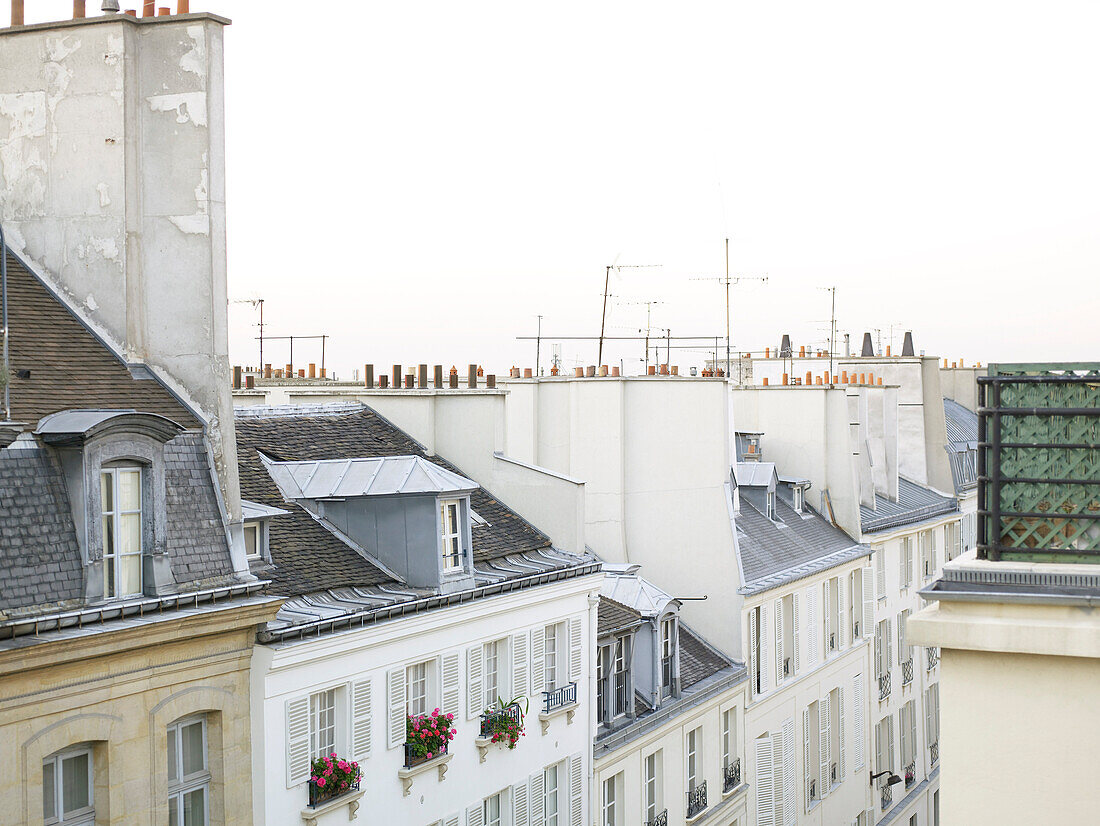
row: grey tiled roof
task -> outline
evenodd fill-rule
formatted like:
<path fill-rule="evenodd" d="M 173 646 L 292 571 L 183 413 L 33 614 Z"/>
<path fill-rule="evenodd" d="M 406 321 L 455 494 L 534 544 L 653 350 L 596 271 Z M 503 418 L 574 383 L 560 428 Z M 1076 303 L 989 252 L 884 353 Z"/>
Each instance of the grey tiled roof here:
<path fill-rule="evenodd" d="M 860 510 L 862 529 L 864 533 L 886 530 L 921 521 L 958 510 L 957 500 L 951 497 L 946 497 L 934 491 L 903 478 L 898 479 L 898 501 L 894 502 L 886 498 L 876 494 L 875 498 L 876 506 L 874 510 L 861 505 Z"/>
<path fill-rule="evenodd" d="M 8 448 L 0 450 L 0 615 L 10 616 L 73 605 L 83 597 L 83 569 L 67 495 L 60 470 L 44 448 Z"/>
<path fill-rule="evenodd" d="M 179 584 L 206 584 L 232 576 L 233 572 L 226 535 L 203 440 L 200 433 L 182 433 L 165 444 L 167 548 L 175 581 Z"/>
<path fill-rule="evenodd" d="M 866 549 L 807 505 L 803 507 L 804 513 L 799 514 L 782 494 L 776 497 L 776 517 L 774 521 L 767 518 L 763 491 L 740 488 L 740 512 L 735 518 L 738 535 L 738 547 L 746 586 L 774 587 L 784 582 L 804 577 L 815 571 L 867 553 Z"/>
<path fill-rule="evenodd" d="M 616 601 L 601 595 L 597 612 L 597 637 L 601 638 L 621 631 L 637 627 L 642 622 L 640 613 Z"/>
<path fill-rule="evenodd" d="M 710 646 L 681 622 L 678 635 L 681 690 L 685 690 L 706 679 L 724 670 L 734 668 L 736 664 Z"/>
<path fill-rule="evenodd" d="M 951 399 L 943 399 L 948 443 L 946 447 L 951 468 L 956 494 L 977 487 L 977 463 L 978 419 L 977 414 Z"/>

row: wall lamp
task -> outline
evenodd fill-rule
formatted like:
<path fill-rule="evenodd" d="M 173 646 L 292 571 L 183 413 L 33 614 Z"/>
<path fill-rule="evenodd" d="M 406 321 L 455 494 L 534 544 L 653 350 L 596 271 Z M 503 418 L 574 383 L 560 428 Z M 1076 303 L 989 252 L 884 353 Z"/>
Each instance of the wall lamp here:
<path fill-rule="evenodd" d="M 869 778 L 870 784 L 873 788 L 876 779 L 885 775 L 889 775 L 886 785 L 891 786 L 902 782 L 902 778 L 895 774 L 892 774 L 890 770 L 886 770 L 870 775 Z"/>

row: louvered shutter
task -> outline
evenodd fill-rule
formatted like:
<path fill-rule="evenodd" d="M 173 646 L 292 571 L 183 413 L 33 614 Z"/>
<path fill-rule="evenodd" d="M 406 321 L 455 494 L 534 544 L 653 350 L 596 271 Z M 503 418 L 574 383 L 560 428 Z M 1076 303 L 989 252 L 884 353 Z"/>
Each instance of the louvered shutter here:
<path fill-rule="evenodd" d="M 459 653 L 455 651 L 444 654 L 441 658 L 441 706 L 444 713 L 454 714 L 457 719 L 461 717 L 461 683 L 460 678 Z"/>
<path fill-rule="evenodd" d="M 529 800 L 531 819 L 531 826 L 543 826 L 544 820 L 544 795 L 545 791 L 544 784 L 545 780 L 543 771 L 538 771 L 530 776 L 529 781 Z"/>
<path fill-rule="evenodd" d="M 569 661 L 570 681 L 582 682 L 583 675 L 582 624 L 579 618 L 569 619 Z"/>
<path fill-rule="evenodd" d="M 811 737 L 812 735 L 810 723 L 809 708 L 802 711 L 804 739 L 804 771 L 805 803 L 807 811 L 810 809 L 812 799 L 810 795 L 810 781 L 812 777 L 811 756 Z"/>
<path fill-rule="evenodd" d="M 354 682 L 349 686 L 351 718 L 351 743 L 352 759 L 356 761 L 362 761 L 370 756 L 372 742 L 371 715 L 371 681 L 367 679 Z"/>
<path fill-rule="evenodd" d="M 800 669 L 800 655 L 801 643 L 799 613 L 799 596 L 796 592 L 792 597 L 793 642 L 794 649 L 793 654 L 793 665 L 794 673 L 798 673 Z"/>
<path fill-rule="evenodd" d="M 749 631 L 750 635 L 749 648 L 749 668 L 751 683 L 750 689 L 755 694 L 757 690 L 757 686 L 755 677 L 758 672 L 759 664 L 757 661 L 757 637 L 758 633 L 757 624 L 757 612 L 755 608 L 749 610 Z"/>
<path fill-rule="evenodd" d="M 839 753 L 837 757 L 838 767 L 838 780 L 843 781 L 846 770 L 846 750 L 845 746 L 846 728 L 845 720 L 846 716 L 845 707 L 845 695 L 843 687 L 838 687 L 837 691 L 838 707 L 838 730 L 836 739 Z"/>
<path fill-rule="evenodd" d="M 545 641 L 546 629 L 542 627 L 531 630 L 531 696 L 541 702 L 541 693 L 545 690 L 551 690 L 557 686 L 545 686 Z M 560 671 L 560 658 L 559 666 Z"/>
<path fill-rule="evenodd" d="M 864 638 L 868 636 L 872 633 L 874 619 L 874 599 L 872 577 L 872 569 L 868 567 L 861 568 L 862 580 L 862 630 Z"/>
<path fill-rule="evenodd" d="M 892 721 L 893 723 L 892 717 L 887 717 L 887 731 L 888 737 L 887 750 L 886 754 L 888 763 L 887 768 L 892 768 L 892 761 L 895 753 L 894 748 L 894 735 Z"/>
<path fill-rule="evenodd" d="M 819 661 L 819 642 L 821 635 L 821 627 L 820 616 L 817 610 L 817 588 L 812 586 L 806 590 L 808 610 L 809 660 L 812 666 Z"/>
<path fill-rule="evenodd" d="M 874 773 L 878 773 L 884 771 L 889 767 L 885 765 L 885 751 L 886 745 L 884 733 L 884 727 L 881 722 L 875 728 L 875 745 L 876 755 L 874 769 Z M 879 785 L 881 786 L 882 781 L 880 777 Z"/>
<path fill-rule="evenodd" d="M 460 813 L 455 813 L 446 817 L 443 822 L 444 826 L 460 826 Z"/>
<path fill-rule="evenodd" d="M 858 771 L 864 767 L 865 739 L 865 732 L 864 725 L 865 719 L 863 674 L 853 676 L 853 718 L 854 744 L 856 751 L 855 769 Z"/>
<path fill-rule="evenodd" d="M 884 596 L 886 592 L 885 548 L 881 547 L 875 551 L 876 581 L 876 596 Z"/>
<path fill-rule="evenodd" d="M 569 757 L 570 826 L 582 826 L 582 791 L 584 780 L 582 773 L 582 759 L 579 753 Z"/>
<path fill-rule="evenodd" d="M 929 746 L 936 741 L 933 729 L 932 704 L 932 687 L 925 691 L 924 699 L 925 703 L 925 730 L 926 742 Z"/>
<path fill-rule="evenodd" d="M 511 786 L 511 793 L 513 812 L 513 818 L 510 826 L 530 826 L 528 794 L 528 786 L 526 781 Z"/>
<path fill-rule="evenodd" d="M 874 642 L 874 666 L 876 676 L 881 676 L 883 672 L 882 665 L 882 660 L 883 646 L 881 628 L 876 626 Z"/>
<path fill-rule="evenodd" d="M 917 753 L 916 708 L 914 703 L 910 701 L 909 706 L 908 720 L 909 726 L 909 745 L 910 751 L 909 762 L 915 761 Z"/>
<path fill-rule="evenodd" d="M 892 621 L 887 617 L 884 638 L 885 647 L 884 658 L 884 673 L 888 673 L 892 659 L 892 653 L 891 649 L 893 643 L 890 625 Z"/>
<path fill-rule="evenodd" d="M 912 582 L 913 576 L 914 562 L 913 537 L 906 537 L 906 575 L 907 573 L 906 584 L 907 588 Z"/>
<path fill-rule="evenodd" d="M 757 802 L 757 826 L 781 826 L 776 816 L 777 800 L 777 791 L 775 779 L 776 765 L 772 739 L 769 735 L 755 739 L 755 765 L 756 777 L 755 786 Z"/>
<path fill-rule="evenodd" d="M 819 701 L 819 738 L 820 780 L 820 795 L 822 799 L 826 797 L 831 785 L 830 775 L 831 749 L 831 732 L 830 699 L 828 694 Z"/>
<path fill-rule="evenodd" d="M 483 826 L 484 822 L 484 814 L 483 801 L 467 807 L 467 826 Z"/>
<path fill-rule="evenodd" d="M 476 645 L 467 649 L 467 718 L 478 718 L 484 709 L 483 684 L 483 668 L 484 658 L 482 645 Z"/>
<path fill-rule="evenodd" d="M 310 775 L 311 762 L 310 757 L 310 715 L 309 696 L 286 700 L 287 787 L 290 788 L 308 780 Z"/>
<path fill-rule="evenodd" d="M 782 600 L 778 600 L 775 604 L 775 630 L 776 652 L 776 685 L 778 685 L 784 680 L 783 667 L 785 653 L 783 642 L 783 623 Z"/>
<path fill-rule="evenodd" d="M 768 692 L 770 685 L 771 663 L 768 644 L 769 639 L 767 625 L 768 612 L 765 606 L 761 606 L 759 614 L 759 624 L 758 633 L 760 653 L 760 671 L 761 693 Z"/>
<path fill-rule="evenodd" d="M 846 641 L 849 636 L 847 629 L 847 610 L 845 594 L 845 578 L 837 576 L 833 581 L 836 583 L 837 595 L 838 617 L 837 643 L 838 645 L 838 650 L 843 650 L 846 644 Z"/>
<path fill-rule="evenodd" d="M 406 739 L 407 723 L 406 669 L 402 667 L 389 670 L 387 677 L 387 703 L 388 725 L 387 747 L 392 749 L 404 743 Z"/>
<path fill-rule="evenodd" d="M 794 723 L 792 718 L 787 718 L 784 722 L 782 728 L 783 774 L 783 807 L 784 817 L 783 821 L 786 826 L 794 826 L 796 821 L 795 798 L 795 761 L 794 738 Z"/>
<path fill-rule="evenodd" d="M 512 679 L 512 696 L 517 697 L 526 697 L 530 695 L 529 674 L 528 633 L 512 635 Z"/>
<path fill-rule="evenodd" d="M 904 660 L 904 615 L 899 613 L 898 620 L 897 634 L 898 638 L 898 664 L 900 665 Z"/>
<path fill-rule="evenodd" d="M 902 706 L 899 712 L 899 736 L 901 751 L 901 760 L 903 768 L 908 763 L 909 757 L 909 749 L 911 745 L 909 742 L 909 713 L 910 709 L 908 704 Z"/>

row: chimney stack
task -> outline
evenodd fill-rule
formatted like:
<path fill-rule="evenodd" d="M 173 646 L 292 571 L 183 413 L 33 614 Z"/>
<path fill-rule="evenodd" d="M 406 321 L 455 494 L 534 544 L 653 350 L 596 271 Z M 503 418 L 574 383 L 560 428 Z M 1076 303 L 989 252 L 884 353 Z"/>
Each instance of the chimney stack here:
<path fill-rule="evenodd" d="M 779 358 L 792 358 L 792 347 L 789 334 L 783 334 L 779 354 Z"/>
<path fill-rule="evenodd" d="M 428 366 L 425 362 L 418 365 L 418 387 L 421 389 L 426 389 L 428 385 Z"/>
<path fill-rule="evenodd" d="M 912 357 L 915 355 L 912 335 L 911 331 L 907 331 L 904 336 L 902 351 L 902 357 Z"/>
<path fill-rule="evenodd" d="M 863 338 L 861 357 L 872 357 L 875 355 L 871 336 L 869 332 L 865 332 Z"/>

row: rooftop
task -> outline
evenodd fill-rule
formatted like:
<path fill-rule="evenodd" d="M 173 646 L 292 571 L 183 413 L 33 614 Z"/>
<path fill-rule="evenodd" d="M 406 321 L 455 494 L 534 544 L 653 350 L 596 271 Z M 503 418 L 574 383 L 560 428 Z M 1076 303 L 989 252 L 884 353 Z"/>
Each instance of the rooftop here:
<path fill-rule="evenodd" d="M 947 448 L 956 494 L 975 488 L 977 484 L 977 471 L 978 419 L 977 414 L 951 399 L 943 399 L 948 444 Z"/>
<path fill-rule="evenodd" d="M 917 484 L 903 477 L 898 478 L 898 498 L 896 502 L 878 494 L 875 495 L 875 509 L 860 505 L 861 525 L 864 533 L 871 533 L 888 530 L 929 519 L 958 510 L 958 501 L 954 498 L 943 495 L 929 488 Z"/>

